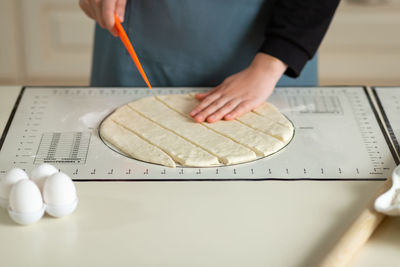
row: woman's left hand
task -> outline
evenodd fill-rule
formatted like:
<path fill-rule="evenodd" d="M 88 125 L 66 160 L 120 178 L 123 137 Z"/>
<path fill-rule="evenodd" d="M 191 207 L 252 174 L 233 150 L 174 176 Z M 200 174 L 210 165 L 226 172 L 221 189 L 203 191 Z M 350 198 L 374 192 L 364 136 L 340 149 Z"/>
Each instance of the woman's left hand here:
<path fill-rule="evenodd" d="M 258 53 L 248 68 L 227 78 L 219 85 L 208 92 L 196 94 L 196 98 L 202 101 L 190 114 L 196 122 L 202 122 L 206 121 L 211 123 L 222 119 L 227 120 L 232 120 L 241 115 L 252 110 L 264 102 L 274 90 L 276 84 L 287 68 L 287 65 L 278 59 L 269 55 L 262 53 Z"/>

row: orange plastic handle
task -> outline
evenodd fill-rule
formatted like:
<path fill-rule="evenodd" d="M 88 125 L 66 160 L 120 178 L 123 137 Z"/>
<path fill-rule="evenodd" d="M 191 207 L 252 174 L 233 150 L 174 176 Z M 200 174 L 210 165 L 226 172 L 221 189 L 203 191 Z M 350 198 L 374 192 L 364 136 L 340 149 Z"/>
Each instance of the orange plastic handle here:
<path fill-rule="evenodd" d="M 116 28 L 120 38 L 125 47 L 129 53 L 136 66 L 140 73 L 150 90 L 153 88 L 148 80 L 146 75 L 141 65 L 134 49 L 125 31 L 122 26 L 120 21 L 117 15 L 115 14 L 114 13 L 115 24 L 115 28 Z"/>

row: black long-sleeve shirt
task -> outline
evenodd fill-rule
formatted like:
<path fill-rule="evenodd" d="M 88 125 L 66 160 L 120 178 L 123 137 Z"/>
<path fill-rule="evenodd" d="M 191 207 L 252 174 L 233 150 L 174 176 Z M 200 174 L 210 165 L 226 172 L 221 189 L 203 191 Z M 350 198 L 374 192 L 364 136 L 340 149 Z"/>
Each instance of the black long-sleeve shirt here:
<path fill-rule="evenodd" d="M 291 77 L 297 77 L 308 60 L 312 58 L 317 50 L 326 32 L 335 12 L 340 0 L 276 0 L 272 5 L 270 20 L 268 22 L 264 42 L 259 51 L 266 53 L 279 59 L 289 66 L 285 74 Z"/>

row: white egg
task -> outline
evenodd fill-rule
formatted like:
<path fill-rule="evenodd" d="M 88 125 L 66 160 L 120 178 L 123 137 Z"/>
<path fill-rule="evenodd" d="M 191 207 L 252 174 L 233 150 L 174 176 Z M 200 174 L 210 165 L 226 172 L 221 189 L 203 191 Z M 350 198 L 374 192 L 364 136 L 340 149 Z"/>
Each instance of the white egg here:
<path fill-rule="evenodd" d="M 58 172 L 58 171 L 59 170 L 52 165 L 47 163 L 43 163 L 32 170 L 30 178 L 34 181 L 42 192 L 43 192 L 43 187 L 46 179 L 50 176 Z"/>
<path fill-rule="evenodd" d="M 38 188 L 35 183 L 30 180 L 21 180 L 14 185 L 11 190 L 9 200 L 9 206 L 13 211 L 23 213 L 27 213 L 34 212 L 42 208 L 43 202 L 41 194 Z"/>
<path fill-rule="evenodd" d="M 29 179 L 28 176 L 25 171 L 19 168 L 12 168 L 7 172 L 5 176 L 0 182 L 0 206 L 7 209 L 9 201 L 9 197 L 12 186 L 16 183 L 21 180 L 25 180 Z"/>
<path fill-rule="evenodd" d="M 30 180 L 25 179 L 19 181 L 12 187 L 9 198 L 9 209 L 8 209 L 10 217 L 16 222 L 20 224 L 30 224 L 35 222 L 39 220 L 43 215 L 45 208 L 42 198 L 40 190 L 34 182 Z"/>
<path fill-rule="evenodd" d="M 69 176 L 64 173 L 60 172 L 47 178 L 43 188 L 43 194 L 44 200 L 46 204 L 46 210 L 49 215 L 56 217 L 61 217 L 69 214 L 73 212 L 77 206 L 78 200 L 75 187 L 73 182 Z"/>

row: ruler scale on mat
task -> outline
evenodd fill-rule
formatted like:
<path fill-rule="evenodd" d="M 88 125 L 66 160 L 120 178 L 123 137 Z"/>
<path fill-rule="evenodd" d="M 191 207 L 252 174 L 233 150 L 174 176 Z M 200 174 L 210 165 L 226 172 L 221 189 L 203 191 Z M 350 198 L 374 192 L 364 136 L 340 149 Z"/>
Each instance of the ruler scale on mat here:
<path fill-rule="evenodd" d="M 393 146 L 394 152 L 400 158 L 400 144 L 399 146 L 400 137 L 400 87 L 377 87 L 372 89 L 377 101 L 378 107 L 382 115 L 382 118 L 385 124 L 388 134 L 390 137 Z M 395 163 L 400 164 L 400 162 L 398 161 Z"/>
<path fill-rule="evenodd" d="M 390 149 L 377 118 L 366 90 L 362 87 L 333 87 L 277 88 L 269 100 L 279 108 L 294 124 L 296 128 L 294 139 L 285 149 L 271 156 L 247 163 L 224 167 L 200 168 L 170 168 L 143 162 L 128 158 L 110 149 L 98 136 L 98 126 L 105 117 L 116 108 L 135 99 L 157 94 L 177 94 L 208 90 L 208 88 L 154 88 L 152 92 L 145 88 L 79 88 L 75 87 L 57 88 L 26 87 L 21 93 L 15 112 L 10 119 L 8 127 L 3 135 L 0 154 L 0 175 L 4 175 L 7 169 L 18 166 L 30 171 L 36 165 L 45 162 L 53 164 L 76 180 L 88 181 L 93 180 L 266 180 L 270 179 L 293 180 L 330 180 L 334 179 L 347 180 L 385 180 L 395 166 L 395 156 Z"/>

